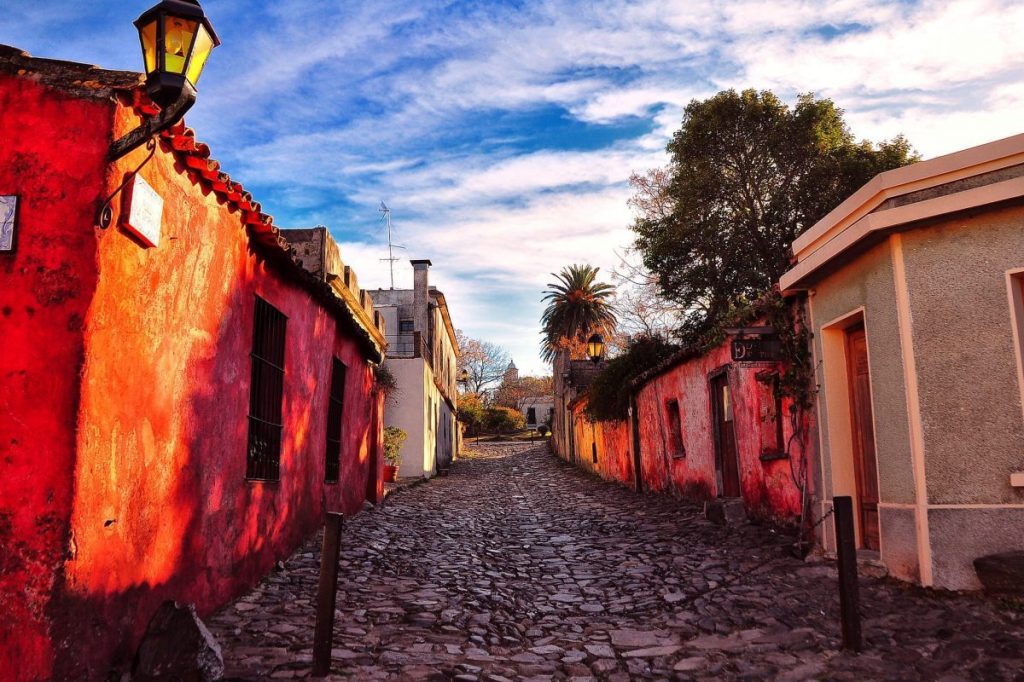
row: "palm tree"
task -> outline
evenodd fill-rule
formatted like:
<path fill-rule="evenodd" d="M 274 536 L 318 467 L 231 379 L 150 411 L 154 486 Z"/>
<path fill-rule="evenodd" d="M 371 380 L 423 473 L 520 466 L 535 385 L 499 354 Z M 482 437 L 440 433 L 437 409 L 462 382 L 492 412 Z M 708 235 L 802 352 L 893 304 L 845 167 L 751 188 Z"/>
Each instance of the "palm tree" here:
<path fill-rule="evenodd" d="M 617 321 L 611 301 L 615 289 L 610 285 L 596 280 L 600 268 L 576 264 L 563 268 L 559 274 L 551 273 L 558 281 L 549 284 L 542 301 L 547 301 L 547 306 L 541 319 L 543 328 L 542 359 L 551 362 L 558 350 L 583 340 L 591 333 L 597 331 L 610 331 Z"/>

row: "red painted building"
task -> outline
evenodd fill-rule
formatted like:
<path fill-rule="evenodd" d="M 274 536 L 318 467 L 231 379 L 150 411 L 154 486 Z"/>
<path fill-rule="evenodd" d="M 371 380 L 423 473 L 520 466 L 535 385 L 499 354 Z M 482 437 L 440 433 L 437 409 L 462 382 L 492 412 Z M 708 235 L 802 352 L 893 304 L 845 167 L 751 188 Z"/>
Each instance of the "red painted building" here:
<path fill-rule="evenodd" d="M 802 505 L 811 495 L 807 463 L 817 461 L 817 440 L 812 414 L 793 423 L 788 400 L 778 405 L 770 386 L 757 377 L 775 364 L 733 362 L 728 341 L 705 352 L 681 351 L 638 379 L 633 386 L 633 410 L 629 421 L 591 423 L 586 416 L 587 389 L 598 369 L 586 361 L 568 361 L 563 355 L 555 364 L 556 395 L 552 442 L 559 456 L 603 477 L 648 491 L 676 494 L 694 501 L 740 500 L 747 516 L 790 525 L 799 521 Z"/>
<path fill-rule="evenodd" d="M 381 361 L 385 338 L 370 297 L 302 270 L 275 225 L 244 188 L 221 171 L 206 147 L 183 124 L 162 135 L 152 154 L 143 147 L 114 163 L 107 161 L 108 146 L 154 110 L 141 96 L 139 75 L 29 57 L 0 46 L 0 196 L 18 197 L 13 249 L 0 252 L 0 458 L 0 677 L 6 680 L 103 679 L 112 667 L 125 668 L 155 608 L 166 599 L 194 602 L 206 614 L 253 585 L 319 527 L 326 511 L 354 512 L 381 495 L 381 397 L 375 386 L 375 366 Z M 139 167 L 139 174 L 163 201 L 157 247 L 148 246 L 123 226 L 129 195 L 115 190 Z M 111 195 L 112 224 L 98 227 L 98 213 Z"/>

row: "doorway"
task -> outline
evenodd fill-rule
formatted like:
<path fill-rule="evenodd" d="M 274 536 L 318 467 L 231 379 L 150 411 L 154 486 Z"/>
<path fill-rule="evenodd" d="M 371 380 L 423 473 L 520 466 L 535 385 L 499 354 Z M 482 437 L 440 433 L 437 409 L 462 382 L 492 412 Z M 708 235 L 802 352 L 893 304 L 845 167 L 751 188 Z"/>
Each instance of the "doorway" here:
<path fill-rule="evenodd" d="M 853 459 L 857 493 L 859 525 L 861 532 L 861 543 L 864 548 L 879 551 L 879 495 L 869 369 L 865 328 L 862 322 L 846 329 L 846 349 Z"/>
<path fill-rule="evenodd" d="M 727 371 L 721 371 L 711 377 L 712 417 L 715 439 L 716 482 L 720 497 L 741 497 L 739 469 L 735 436 L 732 398 L 729 386 Z"/>

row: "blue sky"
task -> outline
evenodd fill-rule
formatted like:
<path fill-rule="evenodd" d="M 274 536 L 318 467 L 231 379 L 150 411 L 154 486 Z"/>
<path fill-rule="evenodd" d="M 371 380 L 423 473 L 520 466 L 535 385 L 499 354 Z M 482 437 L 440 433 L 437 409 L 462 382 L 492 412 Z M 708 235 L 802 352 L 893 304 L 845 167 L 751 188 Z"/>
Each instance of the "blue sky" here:
<path fill-rule="evenodd" d="M 505 345 L 527 374 L 545 371 L 537 355 L 541 292 L 553 271 L 571 262 L 591 262 L 609 273 L 631 240 L 628 175 L 667 163 L 664 148 L 687 102 L 726 88 L 769 88 L 791 101 L 805 90 L 833 98 L 844 109 L 854 134 L 876 140 L 903 132 L 926 158 L 1024 131 L 1024 2 L 993 0 L 936 2 L 696 0 L 601 0 L 496 1 L 282 0 L 267 3 L 209 0 L 203 4 L 225 43 L 213 55 L 199 85 L 200 100 L 187 119 L 227 171 L 247 186 L 282 227 L 328 224 L 365 287 L 387 286 L 386 251 L 377 207 L 381 199 L 391 205 L 400 255 L 433 260 L 432 281 L 446 292 L 456 326 L 474 336 Z M 143 1 L 7 0 L 0 18 L 0 41 L 42 56 L 94 63 L 107 68 L 138 69 L 141 62 L 132 20 L 152 3 Z M 398 286 L 411 284 L 411 269 L 404 263 L 395 271 Z"/>

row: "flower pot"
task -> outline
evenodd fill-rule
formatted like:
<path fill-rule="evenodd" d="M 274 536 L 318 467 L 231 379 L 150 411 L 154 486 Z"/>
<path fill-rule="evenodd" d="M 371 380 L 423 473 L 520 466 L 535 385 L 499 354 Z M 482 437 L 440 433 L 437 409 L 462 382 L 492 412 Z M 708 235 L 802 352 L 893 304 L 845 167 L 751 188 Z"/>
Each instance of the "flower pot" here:
<path fill-rule="evenodd" d="M 399 466 L 397 465 L 389 465 L 385 464 L 383 474 L 384 478 L 384 482 L 394 482 L 397 478 Z"/>

